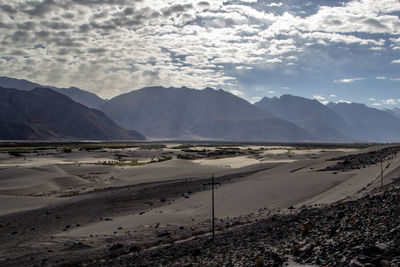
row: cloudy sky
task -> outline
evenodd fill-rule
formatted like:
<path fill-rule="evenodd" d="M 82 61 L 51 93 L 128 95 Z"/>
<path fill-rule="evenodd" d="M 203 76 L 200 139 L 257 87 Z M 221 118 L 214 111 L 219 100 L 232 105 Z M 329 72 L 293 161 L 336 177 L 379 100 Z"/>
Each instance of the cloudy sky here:
<path fill-rule="evenodd" d="M 184 86 L 201 89 L 206 87 L 221 88 L 253 102 L 264 96 L 279 96 L 287 93 L 325 101 L 347 101 L 360 102 L 380 108 L 391 108 L 400 104 L 400 0 L 335 1 L 331 0 L 310 1 L 298 0 L 265 1 L 247 0 L 202 0 L 198 1 L 140 0 L 40 0 L 18 1 L 0 0 L 0 75 L 26 79 L 39 83 L 63 87 L 76 86 L 107 98 L 147 86 L 158 85 L 179 87 Z"/>

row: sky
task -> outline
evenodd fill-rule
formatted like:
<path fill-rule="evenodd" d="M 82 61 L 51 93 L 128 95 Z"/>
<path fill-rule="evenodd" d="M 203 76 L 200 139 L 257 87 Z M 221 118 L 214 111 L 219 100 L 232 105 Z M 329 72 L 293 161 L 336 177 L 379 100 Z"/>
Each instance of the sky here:
<path fill-rule="evenodd" d="M 198 89 L 209 87 L 226 90 L 251 102 L 259 101 L 264 96 L 270 97 L 290 94 L 316 99 L 323 103 L 345 101 L 362 103 L 379 108 L 392 108 L 400 105 L 400 0 L 381 0 L 345 1 L 325 0 L 315 1 L 293 0 L 273 1 L 239 0 L 178 1 L 162 0 L 40 0 L 18 1 L 0 0 L 0 75 L 30 80 L 37 83 L 62 87 L 75 86 L 95 93 L 104 98 L 109 98 L 148 86 L 185 86 Z"/>

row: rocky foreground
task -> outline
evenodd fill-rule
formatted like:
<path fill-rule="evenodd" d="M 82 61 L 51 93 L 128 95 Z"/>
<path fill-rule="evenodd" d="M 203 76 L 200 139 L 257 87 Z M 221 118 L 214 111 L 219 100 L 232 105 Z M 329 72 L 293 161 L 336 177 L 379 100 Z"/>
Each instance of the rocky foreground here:
<path fill-rule="evenodd" d="M 212 242 L 210 236 L 206 236 L 149 249 L 142 249 L 134 245 L 130 246 L 115 244 L 109 248 L 109 258 L 89 263 L 93 266 L 283 266 L 293 263 L 309 265 L 334 266 L 400 266 L 400 181 L 396 181 L 384 189 L 379 189 L 359 199 L 321 208 L 303 208 L 291 215 L 276 215 L 249 225 L 242 226 L 218 233 Z"/>

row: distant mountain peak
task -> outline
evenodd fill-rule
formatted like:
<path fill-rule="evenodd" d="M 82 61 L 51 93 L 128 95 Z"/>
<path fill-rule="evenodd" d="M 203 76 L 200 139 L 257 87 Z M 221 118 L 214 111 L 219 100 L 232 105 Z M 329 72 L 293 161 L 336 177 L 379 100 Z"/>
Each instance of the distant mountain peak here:
<path fill-rule="evenodd" d="M 267 111 L 280 118 L 296 124 L 297 125 L 307 130 L 324 141 L 331 142 L 340 142 L 351 141 L 352 139 L 345 134 L 348 127 L 347 123 L 340 116 L 318 101 L 288 94 L 286 94 L 279 97 L 268 98 L 264 98 L 258 102 L 257 101 L 254 105 Z"/>
<path fill-rule="evenodd" d="M 329 107 L 347 121 L 348 125 L 350 125 L 350 131 L 353 136 L 357 137 L 357 140 L 368 142 L 396 142 L 400 141 L 400 120 L 394 111 L 386 111 L 366 106 L 365 104 L 357 103 L 331 103 Z"/>
<path fill-rule="evenodd" d="M 213 91 L 211 92 L 215 91 L 216 91 L 216 90 L 210 87 L 207 87 L 202 90 L 204 91 Z M 220 90 L 221 90 L 221 89 L 220 88 Z"/>
<path fill-rule="evenodd" d="M 45 88 L 49 88 L 57 92 L 67 96 L 76 102 L 77 102 L 91 108 L 97 108 L 106 101 L 95 94 L 81 89 L 76 87 L 63 88 L 59 88 L 52 86 L 48 86 L 42 85 L 28 81 L 23 79 L 19 79 L 7 77 L 3 76 L 4 77 L 0 77 L 0 87 L 16 89 L 25 91 L 29 91 L 34 89 L 38 87 Z"/>
<path fill-rule="evenodd" d="M 221 89 L 217 90 L 210 88 L 199 90 L 188 88 L 171 88 L 164 90 L 157 89 L 161 92 L 155 95 L 154 89 L 144 88 L 114 98 L 108 101 L 102 106 L 102 110 L 109 116 L 121 125 L 129 129 L 134 127 L 149 137 L 181 139 L 190 136 L 197 138 L 219 140 L 242 141 L 301 141 L 312 140 L 313 136 L 305 130 L 291 123 L 274 117 L 269 113 L 254 106 L 245 100 Z"/>
<path fill-rule="evenodd" d="M 23 91 L 15 89 L 0 88 L 0 125 L 0 140 L 24 140 L 28 139 L 37 140 L 113 140 L 140 140 L 145 139 L 143 135 L 135 131 L 126 130 L 119 126 L 100 111 L 89 108 L 81 104 L 75 102 L 70 98 L 49 88 L 41 87 L 37 87 L 29 91 Z"/>

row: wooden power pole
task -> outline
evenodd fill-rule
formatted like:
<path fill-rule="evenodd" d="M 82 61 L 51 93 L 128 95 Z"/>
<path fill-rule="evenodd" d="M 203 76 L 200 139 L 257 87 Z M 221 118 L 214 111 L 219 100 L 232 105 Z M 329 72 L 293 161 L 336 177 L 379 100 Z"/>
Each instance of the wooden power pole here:
<path fill-rule="evenodd" d="M 383 159 L 381 158 L 380 157 L 381 161 L 381 188 L 383 188 L 383 178 L 384 180 L 383 175 Z"/>
<path fill-rule="evenodd" d="M 211 184 L 212 202 L 212 212 L 211 216 L 212 224 L 212 239 L 214 239 L 215 235 L 215 200 L 214 193 L 215 185 L 219 184 L 221 183 L 215 183 L 214 178 L 214 174 L 212 174 L 211 179 L 211 183 L 204 184 L 204 185 L 208 185 Z"/>
<path fill-rule="evenodd" d="M 215 234 L 215 213 L 214 196 L 214 174 L 212 174 L 212 179 L 211 183 L 212 187 L 212 234 L 214 240 Z"/>

